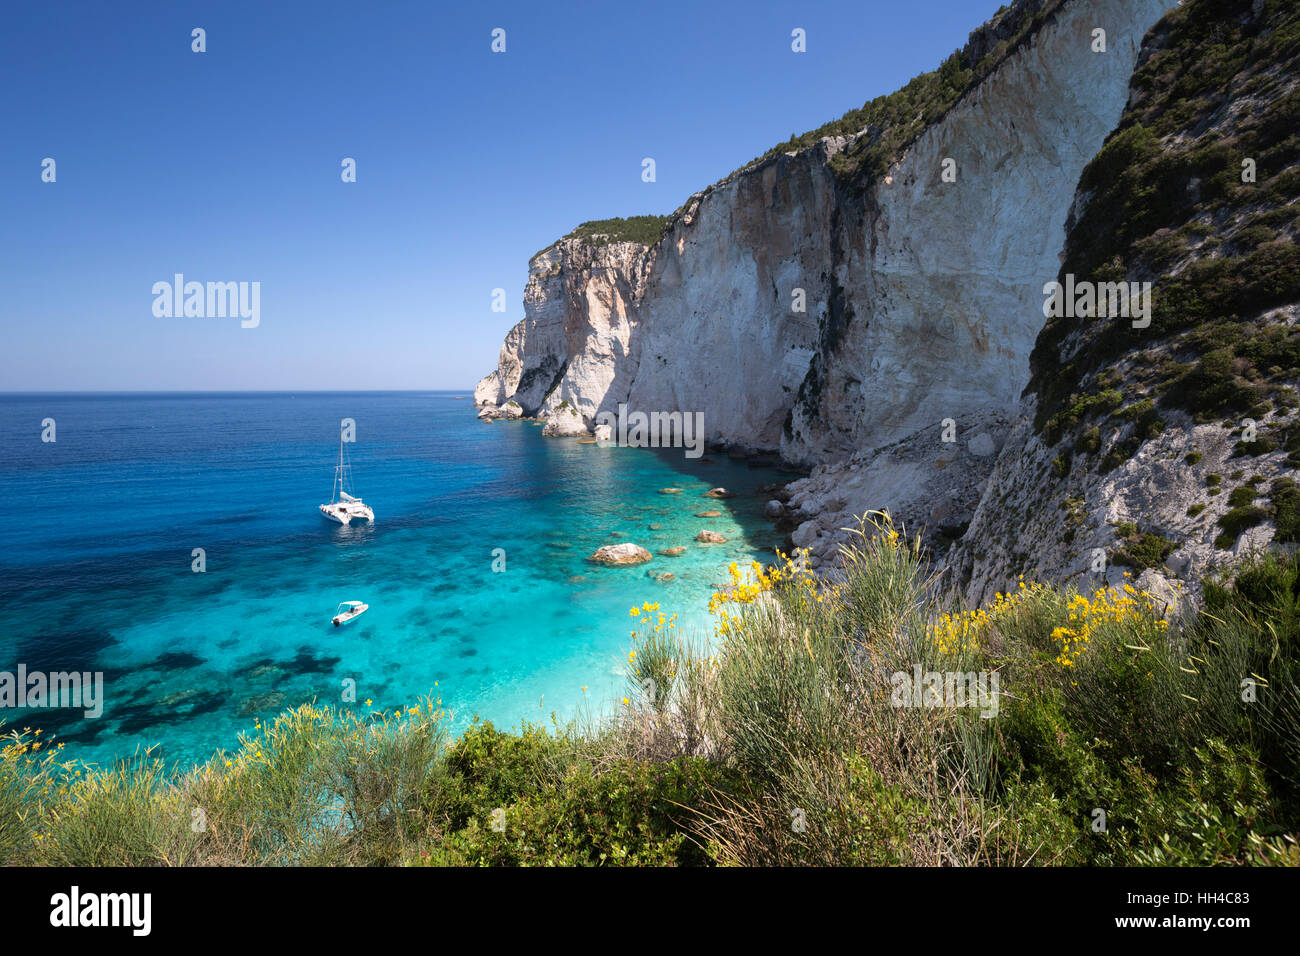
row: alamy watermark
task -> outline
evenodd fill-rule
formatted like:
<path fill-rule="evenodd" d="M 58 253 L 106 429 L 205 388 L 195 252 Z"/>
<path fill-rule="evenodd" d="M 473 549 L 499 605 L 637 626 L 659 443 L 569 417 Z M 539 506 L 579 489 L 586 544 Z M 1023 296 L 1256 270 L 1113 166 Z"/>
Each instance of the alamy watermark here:
<path fill-rule="evenodd" d="M 1053 280 L 1045 284 L 1042 291 L 1046 297 L 1043 306 L 1044 318 L 1075 317 L 1079 318 L 1106 317 L 1132 318 L 1132 328 L 1145 329 L 1151 324 L 1152 283 L 1148 281 L 1138 282 L 1106 282 L 1076 281 L 1073 274 L 1066 274 L 1064 284 Z"/>
<path fill-rule="evenodd" d="M 980 717 L 986 719 L 996 717 L 999 709 L 999 672 L 923 672 L 921 665 L 915 664 L 912 673 L 897 671 L 890 677 L 894 688 L 891 697 L 891 705 L 895 707 L 953 708 L 968 707 L 980 709 Z"/>
<path fill-rule="evenodd" d="M 151 931 L 151 915 L 152 895 L 147 892 L 98 893 L 81 891 L 78 885 L 72 885 L 69 892 L 53 894 L 50 899 L 51 911 L 49 918 L 50 926 L 57 928 L 92 927 L 101 928 L 130 928 L 135 937 L 148 936 Z"/>
<path fill-rule="evenodd" d="M 103 672 L 47 672 L 36 670 L 29 671 L 25 664 L 19 663 L 15 672 L 0 671 L 0 709 L 17 708 L 83 709 L 84 717 L 94 719 L 103 715 Z"/>
<path fill-rule="evenodd" d="M 183 274 L 174 274 L 174 282 L 160 281 L 153 284 L 152 293 L 155 297 L 153 305 L 153 315 L 160 318 L 181 317 L 240 317 L 242 328 L 256 328 L 260 322 L 260 282 L 186 282 Z"/>
<path fill-rule="evenodd" d="M 627 404 L 619 403 L 616 413 L 604 410 L 596 415 L 595 437 L 605 441 L 614 440 L 620 447 L 659 448 L 680 447 L 686 449 L 685 457 L 694 459 L 702 456 L 704 449 L 704 412 L 659 412 L 627 411 Z"/>

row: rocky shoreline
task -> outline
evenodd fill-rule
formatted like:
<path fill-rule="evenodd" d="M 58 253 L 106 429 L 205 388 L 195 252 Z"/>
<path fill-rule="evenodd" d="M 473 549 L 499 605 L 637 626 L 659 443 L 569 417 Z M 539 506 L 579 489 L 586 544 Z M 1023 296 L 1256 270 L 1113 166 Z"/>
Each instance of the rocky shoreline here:
<path fill-rule="evenodd" d="M 833 567 L 840 548 L 851 540 L 857 517 L 869 510 L 889 510 L 900 525 L 920 531 L 924 542 L 938 559 L 971 522 L 1010 421 L 997 421 L 998 431 L 983 430 L 963 446 L 949 444 L 948 460 L 963 459 L 961 467 L 952 469 L 966 480 L 958 486 L 945 477 L 930 485 L 916 489 L 928 508 L 892 509 L 890 489 L 874 487 L 883 469 L 873 467 L 878 456 L 889 456 L 890 474 L 929 464 L 939 472 L 949 461 L 931 457 L 928 446 L 937 437 L 925 434 L 847 461 L 806 469 L 784 460 L 778 452 L 763 451 L 732 444 L 708 445 L 702 464 L 723 456 L 755 468 L 771 468 L 792 473 L 790 480 L 762 485 L 758 493 L 765 498 L 763 516 L 785 537 L 783 551 L 806 550 L 810 568 Z M 547 437 L 589 437 L 603 443 L 573 410 L 557 410 L 546 416 L 525 416 L 517 403 L 507 402 L 505 406 L 480 405 L 478 417 L 485 421 L 528 421 L 541 426 Z M 724 498 L 723 489 L 712 489 L 705 497 Z M 681 488 L 662 488 L 660 494 L 681 494 Z M 697 518 L 716 517 L 718 512 L 699 512 Z M 862 505 L 878 498 L 879 505 Z"/>

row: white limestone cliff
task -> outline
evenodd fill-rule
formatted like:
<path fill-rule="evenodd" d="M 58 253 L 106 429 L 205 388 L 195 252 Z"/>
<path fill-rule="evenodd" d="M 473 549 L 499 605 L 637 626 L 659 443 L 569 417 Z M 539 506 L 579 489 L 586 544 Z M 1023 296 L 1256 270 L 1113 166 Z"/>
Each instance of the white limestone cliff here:
<path fill-rule="evenodd" d="M 619 242 L 599 246 L 573 239 L 564 239 L 533 258 L 524 297 L 525 318 L 513 327 L 502 345 L 497 368 L 479 382 L 474 395 L 479 406 L 500 406 L 510 399 L 519 403 L 528 415 L 546 417 L 566 400 L 590 423 L 613 389 L 620 401 L 627 394 L 620 383 L 635 373 L 632 312 L 643 295 L 651 252 L 637 243 Z"/>
<path fill-rule="evenodd" d="M 524 318 L 505 338 L 497 369 L 480 382 L 474 397 L 484 407 L 517 400 L 526 414 L 546 417 L 567 400 L 591 426 L 597 413 L 626 402 L 632 410 L 702 412 L 708 444 L 779 453 L 786 461 L 813 469 L 809 478 L 793 483 L 786 513 L 798 523 L 793 539 L 821 558 L 831 553 L 856 513 L 881 508 L 934 527 L 971 520 L 1000 449 L 1020 419 L 1019 397 L 1028 379 L 1028 357 L 1042 323 L 1042 285 L 1056 276 L 1067 214 L 1081 173 L 1121 115 L 1143 36 L 1175 0 L 1069 0 L 1019 49 L 914 141 L 882 180 L 855 191 L 837 179 L 830 160 L 851 141 L 840 137 L 750 166 L 691 199 L 654 247 L 625 242 L 597 245 L 569 238 L 536 256 L 530 266 Z M 1106 30 L 1107 52 L 1093 52 L 1095 29 Z M 956 182 L 941 178 L 946 159 L 955 160 Z M 802 289 L 807 311 L 793 310 Z"/>

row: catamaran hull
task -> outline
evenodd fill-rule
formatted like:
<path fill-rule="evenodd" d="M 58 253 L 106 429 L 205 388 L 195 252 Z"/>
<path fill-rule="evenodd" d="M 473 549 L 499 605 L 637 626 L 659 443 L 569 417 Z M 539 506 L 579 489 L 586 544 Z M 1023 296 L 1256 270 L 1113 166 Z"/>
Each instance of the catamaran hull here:
<path fill-rule="evenodd" d="M 321 505 L 320 510 L 323 516 L 327 519 L 346 526 L 354 520 L 370 521 L 374 520 L 373 510 L 368 507 L 354 510 L 349 510 L 336 505 Z"/>

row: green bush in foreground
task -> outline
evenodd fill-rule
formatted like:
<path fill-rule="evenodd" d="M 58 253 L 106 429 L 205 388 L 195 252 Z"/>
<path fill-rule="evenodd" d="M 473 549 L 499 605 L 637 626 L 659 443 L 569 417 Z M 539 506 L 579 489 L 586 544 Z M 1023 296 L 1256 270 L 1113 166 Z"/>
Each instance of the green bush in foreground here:
<path fill-rule="evenodd" d="M 671 865 L 709 862 L 699 847 L 688 839 L 691 800 L 720 781 L 720 768 L 698 758 L 678 758 L 662 763 L 617 760 L 596 770 L 565 745 L 563 738 L 526 728 L 522 734 L 505 733 L 487 724 L 472 727 L 447 754 L 456 776 L 430 794 L 431 817 L 444 822 L 445 838 L 421 853 L 421 861 L 437 865 Z"/>
<path fill-rule="evenodd" d="M 31 732 L 11 732 L 0 750 L 0 863 L 36 865 L 392 865 L 1223 865 L 1300 863 L 1300 610 L 1297 557 L 1263 552 L 1204 582 L 1204 609 L 1170 621 L 1164 605 L 1132 585 L 1084 590 L 1027 583 L 979 608 L 952 607 L 922 554 L 883 514 L 867 519 L 832 579 L 818 579 L 789 559 L 780 567 L 732 568 L 732 585 L 713 600 L 720 645 L 694 644 L 652 603 L 636 610 L 626 693 L 615 715 L 587 728 L 526 726 L 515 732 L 476 723 L 450 742 L 438 700 L 382 715 L 306 705 L 253 729 L 234 751 L 186 773 L 169 773 L 147 754 L 110 770 L 81 767 Z"/>

